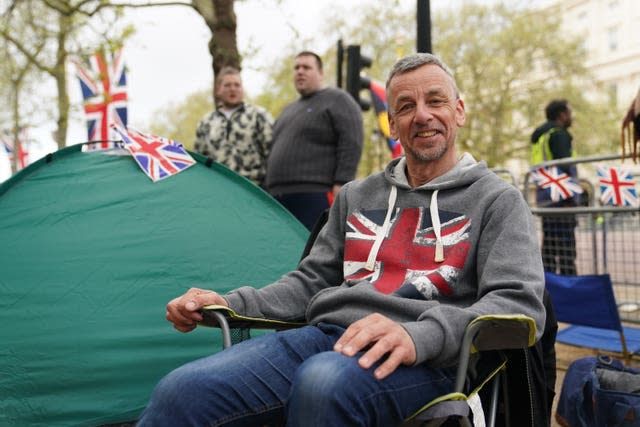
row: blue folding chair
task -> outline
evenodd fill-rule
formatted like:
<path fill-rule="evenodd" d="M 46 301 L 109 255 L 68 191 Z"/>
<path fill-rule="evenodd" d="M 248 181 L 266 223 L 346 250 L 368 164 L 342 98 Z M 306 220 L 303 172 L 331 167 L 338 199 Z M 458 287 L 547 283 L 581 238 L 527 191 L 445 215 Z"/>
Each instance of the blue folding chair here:
<path fill-rule="evenodd" d="M 556 341 L 565 344 L 622 354 L 625 359 L 640 352 L 640 328 L 622 326 L 610 276 L 608 274 L 568 276 L 545 272 L 546 287 L 550 295 L 558 322 L 571 324 L 569 326 L 558 331 Z"/>

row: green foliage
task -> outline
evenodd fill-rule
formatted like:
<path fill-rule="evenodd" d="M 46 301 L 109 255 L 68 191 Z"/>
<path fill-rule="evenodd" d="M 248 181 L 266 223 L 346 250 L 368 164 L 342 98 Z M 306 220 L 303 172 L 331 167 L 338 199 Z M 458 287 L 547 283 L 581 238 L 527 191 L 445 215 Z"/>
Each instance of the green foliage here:
<path fill-rule="evenodd" d="M 156 135 L 171 138 L 183 144 L 185 148 L 192 150 L 195 142 L 195 133 L 198 123 L 205 115 L 213 110 L 213 106 L 212 95 L 209 90 L 202 90 L 188 96 L 184 102 L 177 104 L 172 104 L 155 112 L 153 121 L 149 125 L 149 132 Z"/>
<path fill-rule="evenodd" d="M 0 127 L 4 130 L 14 129 L 33 122 L 37 119 L 37 110 L 43 110 L 42 104 L 50 104 L 53 100 L 45 98 L 41 95 L 37 97 L 30 97 L 29 94 L 35 92 L 38 83 L 43 77 L 43 72 L 37 69 L 31 62 L 29 57 L 16 46 L 13 40 L 24 40 L 29 41 L 28 47 L 30 52 L 42 53 L 47 47 L 39 35 L 43 30 L 41 23 L 41 14 L 45 10 L 43 6 L 35 3 L 32 7 L 13 7 L 11 15 L 6 11 L 0 20 L 0 54 L 3 59 L 0 63 L 0 93 L 4 101 L 0 106 Z"/>
<path fill-rule="evenodd" d="M 325 63 L 325 79 L 327 84 L 336 86 L 337 51 L 337 40 L 342 39 L 345 49 L 349 45 L 360 45 L 362 54 L 372 59 L 372 66 L 363 71 L 373 80 L 384 85 L 387 72 L 398 58 L 415 49 L 415 25 L 406 25 L 410 22 L 415 23 L 415 10 L 403 9 L 401 2 L 395 0 L 386 2 L 372 2 L 365 7 L 359 8 L 357 16 L 347 5 L 326 11 L 329 16 L 325 20 L 328 24 L 322 37 L 335 40 L 336 42 L 323 56 Z M 363 112 L 363 116 L 365 135 L 364 148 L 356 176 L 363 177 L 382 169 L 391 158 L 386 140 L 379 135 L 376 116 L 372 106 L 371 110 Z M 343 72 L 343 85 L 346 85 L 346 57 Z M 370 97 L 366 91 L 362 91 L 362 98 Z"/>
<path fill-rule="evenodd" d="M 250 101 L 265 108 L 271 113 L 272 117 L 277 118 L 285 106 L 291 102 L 299 96 L 293 84 L 293 59 L 297 53 L 296 47 L 292 44 L 284 50 L 289 54 L 283 53 L 283 57 L 273 61 L 269 69 L 265 71 L 268 77 L 263 91 Z"/>
<path fill-rule="evenodd" d="M 55 134 L 59 148 L 65 147 L 71 105 L 68 93 L 68 60 L 74 56 L 80 57 L 94 51 L 97 45 L 109 46 L 121 44 L 132 32 L 132 27 L 122 28 L 119 21 L 122 15 L 122 7 L 107 0 L 80 1 L 68 0 L 61 0 L 46 2 L 39 0 L 14 1 L 0 16 L 0 37 L 16 53 L 14 63 L 21 64 L 22 69 L 17 69 L 18 74 L 30 66 L 56 85 L 56 98 L 54 102 L 47 102 L 41 98 L 41 87 L 30 88 L 29 95 L 40 101 L 40 114 L 48 119 L 55 118 L 57 127 Z M 20 105 L 19 115 L 26 119 L 15 120 L 33 123 L 33 119 L 26 114 L 24 105 Z M 97 35 L 102 43 L 87 43 L 87 40 L 95 40 Z"/>
<path fill-rule="evenodd" d="M 463 2 L 461 7 L 451 7 L 432 15 L 433 50 L 453 69 L 467 110 L 467 124 L 459 131 L 458 146 L 460 151 L 467 151 L 494 167 L 508 167 L 507 160 L 516 160 L 526 167 L 529 157 L 529 138 L 534 128 L 545 120 L 544 107 L 552 98 L 567 98 L 572 105 L 574 113 L 573 135 L 577 153 L 581 156 L 616 152 L 618 145 L 617 125 L 622 112 L 603 100 L 607 98 L 605 89 L 597 86 L 584 67 L 585 56 L 578 38 L 570 38 L 556 16 L 520 8 L 512 3 L 498 3 L 491 6 Z M 373 79 L 384 84 L 389 69 L 399 57 L 415 51 L 415 9 L 402 9 L 403 2 L 371 2 L 354 14 L 345 7 L 327 11 L 325 33 L 318 36 L 318 40 L 294 40 L 283 50 L 280 58 L 274 58 L 264 71 L 268 75 L 264 90 L 251 101 L 266 108 L 276 119 L 285 105 L 298 97 L 292 83 L 292 58 L 302 48 L 313 47 L 320 39 L 343 40 L 344 45 L 359 44 L 363 54 L 373 58 L 372 67 L 365 72 Z M 365 127 L 365 146 L 358 172 L 359 177 L 381 170 L 390 158 L 386 142 L 376 134 L 377 126 L 374 111 L 363 112 Z M 336 86 L 336 43 L 328 49 L 320 53 L 325 64 L 325 84 Z M 177 110 L 163 120 L 183 120 Z M 595 94 L 588 99 L 584 92 Z M 171 125 L 176 129 L 189 126 Z M 188 102 L 181 108 L 190 108 Z"/>
<path fill-rule="evenodd" d="M 437 36 L 433 47 L 454 71 L 467 111 L 467 124 L 459 133 L 458 144 L 461 149 L 470 152 L 477 158 L 486 160 L 490 166 L 502 166 L 507 159 L 527 160 L 529 155 L 529 136 L 535 127 L 545 121 L 543 109 L 552 98 L 569 98 L 575 114 L 573 131 L 578 154 L 586 154 L 609 149 L 618 114 L 586 99 L 583 94 L 585 87 L 594 85 L 584 66 L 584 55 L 578 38 L 571 38 L 561 27 L 557 17 L 527 10 L 517 10 L 500 3 L 491 7 L 465 3 L 460 10 L 451 10 L 435 15 L 434 32 Z M 598 128 L 591 127 L 588 123 L 598 123 Z M 550 42 L 562 39 L 562 43 Z"/>

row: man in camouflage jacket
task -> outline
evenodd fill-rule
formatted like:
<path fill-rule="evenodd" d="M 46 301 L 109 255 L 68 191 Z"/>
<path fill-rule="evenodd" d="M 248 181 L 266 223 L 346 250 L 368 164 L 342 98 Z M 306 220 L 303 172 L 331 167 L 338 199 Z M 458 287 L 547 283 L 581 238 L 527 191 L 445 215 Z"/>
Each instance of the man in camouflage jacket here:
<path fill-rule="evenodd" d="M 257 184 L 262 186 L 266 172 L 266 162 L 271 146 L 273 120 L 269 113 L 261 107 L 244 103 L 242 82 L 239 70 L 229 67 L 224 67 L 218 74 L 216 81 L 216 94 L 219 101 L 218 107 L 202 119 L 198 125 L 196 132 L 195 150 L 200 153 L 224 165 Z"/>

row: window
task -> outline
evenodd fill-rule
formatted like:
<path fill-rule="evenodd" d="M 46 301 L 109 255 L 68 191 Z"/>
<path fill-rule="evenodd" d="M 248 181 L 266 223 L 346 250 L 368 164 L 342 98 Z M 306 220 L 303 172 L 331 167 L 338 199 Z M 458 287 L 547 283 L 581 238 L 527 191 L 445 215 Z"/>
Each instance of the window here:
<path fill-rule="evenodd" d="M 617 29 L 615 28 L 610 28 L 608 31 L 608 46 L 610 51 L 616 51 L 618 46 L 618 40 L 617 42 L 618 34 Z"/>

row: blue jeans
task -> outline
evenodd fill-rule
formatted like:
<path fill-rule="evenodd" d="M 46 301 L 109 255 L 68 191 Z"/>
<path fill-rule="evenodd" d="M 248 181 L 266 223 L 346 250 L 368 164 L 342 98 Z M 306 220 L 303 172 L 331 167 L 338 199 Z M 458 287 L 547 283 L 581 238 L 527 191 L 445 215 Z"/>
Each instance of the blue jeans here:
<path fill-rule="evenodd" d="M 357 365 L 357 357 L 347 357 L 331 349 L 344 330 L 340 327 L 324 324 L 268 334 L 244 342 L 211 356 L 187 364 L 171 372 L 158 383 L 137 426 L 264 426 L 283 425 L 301 427 L 374 426 L 387 427 L 397 425 L 435 397 L 453 391 L 455 369 L 434 369 L 423 364 L 411 367 L 401 366 L 390 376 L 382 380 L 375 379 L 372 373 L 376 366 L 366 370 Z"/>

